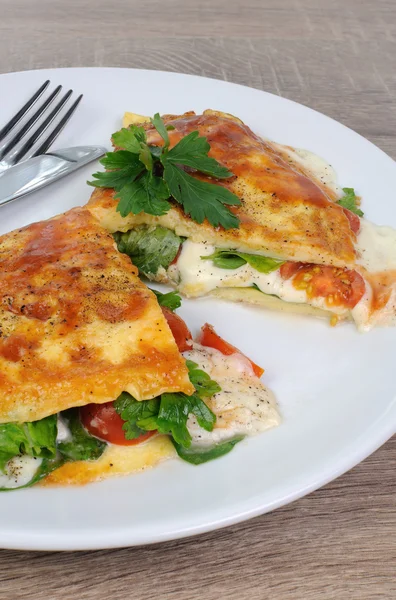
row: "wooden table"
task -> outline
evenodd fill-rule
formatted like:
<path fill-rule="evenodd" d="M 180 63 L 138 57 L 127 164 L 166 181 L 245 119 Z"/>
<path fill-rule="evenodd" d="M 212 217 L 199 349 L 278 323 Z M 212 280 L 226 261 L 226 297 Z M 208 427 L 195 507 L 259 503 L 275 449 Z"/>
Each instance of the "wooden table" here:
<path fill-rule="evenodd" d="M 396 0 L 139 0 L 0 0 L 0 72 L 49 67 L 86 66 L 116 66 L 171 70 L 219 78 L 263 89 L 308 105 L 350 126 L 396 158 Z M 0 552 L 0 600 L 86 600 L 90 599 L 187 600 L 247 599 L 299 600 L 396 598 L 396 437 L 367 460 L 332 484 L 287 507 L 246 523 L 196 538 L 143 548 L 81 553 L 44 553 Z"/>

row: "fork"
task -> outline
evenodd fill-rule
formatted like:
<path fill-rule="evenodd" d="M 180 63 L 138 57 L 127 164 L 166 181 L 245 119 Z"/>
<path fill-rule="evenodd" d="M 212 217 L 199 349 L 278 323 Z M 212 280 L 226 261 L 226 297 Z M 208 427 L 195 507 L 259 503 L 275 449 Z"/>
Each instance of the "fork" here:
<path fill-rule="evenodd" d="M 62 90 L 62 86 L 58 85 L 26 122 L 14 131 L 17 126 L 31 110 L 49 86 L 51 80 L 46 80 L 32 96 L 5 125 L 0 131 L 0 173 L 24 160 L 45 154 L 72 116 L 83 96 L 82 94 L 75 100 L 39 147 L 34 149 L 35 145 L 52 124 L 55 118 L 59 115 L 73 93 L 70 88 L 50 112 L 49 109 Z M 38 125 L 31 135 L 26 139 L 27 134 L 32 130 L 42 117 L 46 117 Z"/>

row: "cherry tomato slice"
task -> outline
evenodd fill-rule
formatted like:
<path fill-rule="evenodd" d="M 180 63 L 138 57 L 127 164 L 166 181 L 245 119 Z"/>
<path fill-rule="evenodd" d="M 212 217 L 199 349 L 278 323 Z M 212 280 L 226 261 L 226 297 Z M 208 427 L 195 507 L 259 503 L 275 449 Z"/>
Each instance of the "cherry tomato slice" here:
<path fill-rule="evenodd" d="M 280 274 L 283 279 L 289 279 L 295 275 L 304 265 L 304 263 L 298 262 L 286 262 L 280 266 Z"/>
<path fill-rule="evenodd" d="M 324 297 L 329 309 L 332 306 L 343 306 L 350 309 L 354 307 L 362 297 L 365 291 L 365 284 L 363 279 L 360 274 L 355 271 L 336 267 L 301 263 L 294 263 L 290 262 L 281 266 L 280 271 L 281 276 L 285 279 L 293 278 L 293 285 L 296 289 L 305 290 L 308 298 Z"/>
<path fill-rule="evenodd" d="M 117 445 L 135 445 L 147 440 L 157 432 L 153 431 L 146 432 L 139 437 L 131 440 L 126 440 L 123 428 L 124 421 L 115 410 L 113 401 L 102 404 L 89 404 L 80 408 L 80 416 L 83 426 L 93 435 L 101 439 Z"/>
<path fill-rule="evenodd" d="M 93 435 L 99 438 L 118 445 L 134 445 L 142 442 L 146 440 L 156 433 L 155 431 L 146 432 L 138 438 L 131 440 L 125 438 L 124 430 L 122 429 L 124 422 L 120 416 L 115 410 L 113 402 L 109 402 L 104 404 L 90 404 L 80 408 L 80 418 L 85 428 Z M 165 307 L 161 308 L 178 346 L 180 352 L 190 350 L 192 345 L 192 336 L 183 319 Z"/>
<path fill-rule="evenodd" d="M 199 341 L 202 345 L 214 348 L 218 350 L 225 355 L 229 355 L 237 353 L 240 354 L 249 360 L 254 372 L 257 377 L 262 377 L 264 370 L 247 357 L 234 346 L 226 341 L 217 334 L 214 329 L 212 325 L 206 323 L 201 329 L 201 333 Z"/>
<path fill-rule="evenodd" d="M 165 307 L 161 307 L 164 315 L 171 330 L 177 345 L 180 352 L 191 350 L 192 346 L 192 337 L 191 333 L 188 328 L 183 319 L 169 309 Z"/>

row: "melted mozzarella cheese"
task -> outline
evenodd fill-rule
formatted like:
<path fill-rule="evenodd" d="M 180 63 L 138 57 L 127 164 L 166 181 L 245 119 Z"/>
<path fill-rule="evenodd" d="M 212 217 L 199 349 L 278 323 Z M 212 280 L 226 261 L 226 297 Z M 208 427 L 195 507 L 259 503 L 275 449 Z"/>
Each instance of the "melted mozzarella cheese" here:
<path fill-rule="evenodd" d="M 205 295 L 218 288 L 235 288 L 252 287 L 254 283 L 262 293 L 276 296 L 287 303 L 306 304 L 328 311 L 342 318 L 351 315 L 359 330 L 367 331 L 376 325 L 396 325 L 396 281 L 386 306 L 380 310 L 372 313 L 372 289 L 366 281 L 366 291 L 362 298 L 351 311 L 343 306 L 328 306 L 322 297 L 308 298 L 305 290 L 298 290 L 294 287 L 291 279 L 285 281 L 281 276 L 279 270 L 266 274 L 259 272 L 247 264 L 235 269 L 224 269 L 215 266 L 211 260 L 202 260 L 202 256 L 212 255 L 216 248 L 210 244 L 196 243 L 188 240 L 183 243 L 183 247 L 178 262 L 168 270 L 169 277 L 178 287 L 181 293 L 188 297 L 195 297 Z M 396 231 L 388 227 L 380 227 L 362 219 L 362 229 L 358 236 L 358 246 L 361 257 L 358 262 L 370 272 L 396 270 Z"/>
<path fill-rule="evenodd" d="M 25 456 L 16 456 L 9 461 L 6 467 L 6 473 L 0 473 L 0 488 L 4 488 L 11 489 L 20 487 L 28 484 L 34 476 L 42 461 L 42 459 L 24 455 Z"/>
<path fill-rule="evenodd" d="M 57 423 L 57 442 L 62 442 L 71 441 L 72 438 L 71 433 L 69 428 L 66 424 L 61 414 L 58 414 Z"/>
<path fill-rule="evenodd" d="M 396 270 L 396 230 L 386 226 L 378 226 L 364 219 L 360 219 L 360 230 L 357 239 L 357 249 L 360 255 L 357 262 L 372 273 L 390 270 Z"/>
<path fill-rule="evenodd" d="M 176 283 L 179 278 L 178 287 L 181 293 L 190 297 L 205 295 L 217 288 L 228 287 L 250 287 L 254 284 L 264 293 L 276 296 L 287 302 L 298 303 L 305 303 L 342 315 L 347 314 L 348 310 L 342 307 L 328 307 L 322 297 L 308 299 L 305 290 L 298 290 L 294 287 L 291 279 L 286 280 L 281 277 L 279 270 L 266 274 L 259 272 L 247 264 L 235 269 L 224 269 L 215 266 L 211 260 L 202 260 L 202 256 L 209 256 L 215 251 L 215 247 L 209 244 L 195 243 L 188 240 L 183 243 L 183 247 L 177 265 L 173 265 L 169 271 L 169 275 Z"/>
<path fill-rule="evenodd" d="M 342 196 L 342 191 L 337 182 L 337 176 L 333 167 L 323 158 L 307 150 L 298 148 L 294 148 L 271 142 L 271 145 L 280 150 L 287 158 L 291 166 L 295 163 L 297 167 L 301 167 L 308 176 L 310 175 L 315 179 L 322 183 L 327 188 L 338 196 Z"/>
<path fill-rule="evenodd" d="M 221 386 L 221 390 L 206 402 L 218 419 L 212 432 L 208 432 L 199 426 L 195 416 L 190 414 L 187 425 L 192 438 L 192 444 L 196 446 L 208 446 L 231 439 L 238 435 L 254 435 L 280 424 L 281 420 L 273 395 L 254 374 L 249 360 L 239 354 L 225 356 L 217 350 L 194 344 L 193 349 L 183 354 L 186 359 L 194 361 Z"/>
<path fill-rule="evenodd" d="M 396 280 L 390 291 L 390 294 L 388 300 L 385 305 L 379 310 L 372 311 L 372 300 L 373 294 L 371 286 L 366 283 L 366 291 L 364 295 L 357 305 L 351 311 L 352 317 L 356 323 L 359 331 L 366 332 L 377 326 L 396 326 Z"/>
<path fill-rule="evenodd" d="M 389 271 L 394 272 L 395 276 L 391 276 L 391 286 L 389 298 L 385 306 L 378 310 L 371 311 L 373 294 L 371 286 L 366 283 L 366 293 L 352 311 L 352 316 L 361 331 L 367 331 L 376 326 L 396 326 L 396 230 L 386 226 L 378 226 L 364 219 L 360 219 L 360 230 L 357 236 L 357 248 L 359 256 L 357 263 L 364 267 L 370 274 L 383 273 Z"/>

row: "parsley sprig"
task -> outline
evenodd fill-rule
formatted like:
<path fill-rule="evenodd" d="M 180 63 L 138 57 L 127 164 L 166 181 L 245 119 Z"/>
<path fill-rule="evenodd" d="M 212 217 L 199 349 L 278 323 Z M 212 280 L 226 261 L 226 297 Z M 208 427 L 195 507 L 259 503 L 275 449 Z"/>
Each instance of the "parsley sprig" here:
<path fill-rule="evenodd" d="M 239 227 L 239 219 L 228 207 L 241 204 L 239 198 L 223 186 L 200 178 L 201 174 L 216 179 L 226 179 L 232 177 L 233 173 L 209 156 L 210 146 L 206 138 L 199 136 L 199 131 L 194 131 L 182 138 L 176 145 L 169 149 L 170 143 L 168 131 L 175 128 L 171 125 L 165 125 L 158 112 L 150 121 L 164 141 L 163 147 L 148 145 L 145 128 L 133 125 L 116 132 L 112 137 L 114 144 L 121 149 L 108 153 L 100 161 L 107 171 L 93 174 L 94 180 L 88 183 L 94 187 L 112 188 L 117 192 L 115 197 L 118 201 L 117 209 L 124 218 L 130 213 L 137 214 L 144 212 L 156 216 L 161 216 L 167 213 L 172 205 L 172 199 L 181 205 L 185 214 L 198 223 L 202 223 L 206 218 L 213 227 L 221 226 L 227 229 Z"/>

